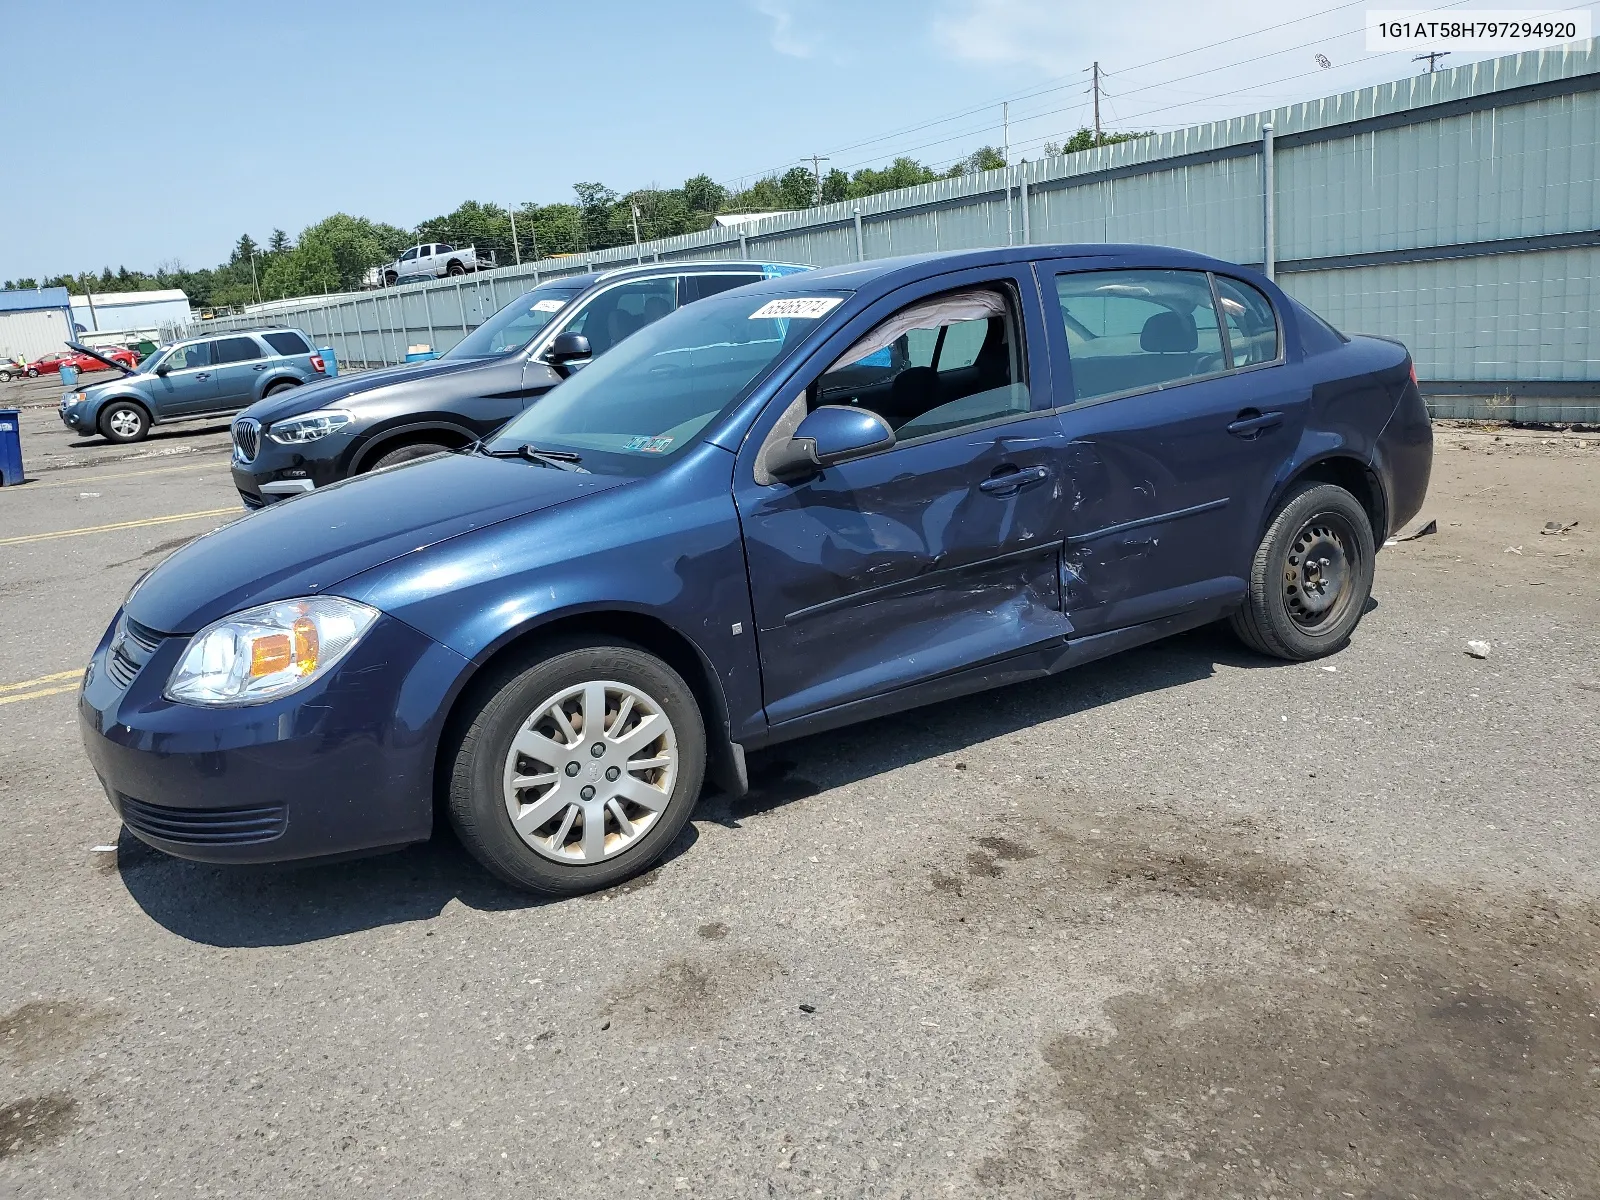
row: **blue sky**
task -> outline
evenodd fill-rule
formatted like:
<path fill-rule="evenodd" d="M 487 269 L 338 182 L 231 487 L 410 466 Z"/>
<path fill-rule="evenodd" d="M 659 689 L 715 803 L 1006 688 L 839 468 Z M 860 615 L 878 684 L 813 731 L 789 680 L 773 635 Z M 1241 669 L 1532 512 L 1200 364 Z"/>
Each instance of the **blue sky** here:
<path fill-rule="evenodd" d="M 1089 121 L 1086 66 L 1097 58 L 1108 71 L 1107 126 L 1168 129 L 1401 77 L 1417 69 L 1405 56 L 1378 56 L 1362 50 L 1363 2 L 1246 0 L 750 0 L 560 4 L 339 0 L 201 3 L 5 0 L 4 38 L 12 53 L 0 78 L 0 144 L 31 165 L 0 188 L 0 279 L 115 266 L 214 265 L 240 234 L 299 229 L 339 209 L 408 227 L 470 198 L 499 202 L 570 200 L 574 181 L 599 180 L 616 189 L 675 184 L 702 170 L 730 184 L 821 152 L 846 169 L 880 163 L 899 153 L 942 164 L 999 138 L 1000 99 L 1035 92 L 1013 104 L 1015 159 Z M 930 129 L 909 127 L 976 109 Z M 1526 7 L 1526 0 L 1495 0 L 1494 7 Z"/>

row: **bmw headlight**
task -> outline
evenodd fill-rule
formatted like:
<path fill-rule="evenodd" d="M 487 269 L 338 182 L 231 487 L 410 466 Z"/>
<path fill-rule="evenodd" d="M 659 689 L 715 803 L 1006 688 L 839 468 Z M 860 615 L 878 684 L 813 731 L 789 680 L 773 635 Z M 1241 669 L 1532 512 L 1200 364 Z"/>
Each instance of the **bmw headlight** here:
<path fill-rule="evenodd" d="M 316 440 L 342 429 L 354 419 L 351 413 L 337 409 L 324 409 L 274 423 L 269 428 L 268 435 L 280 444 L 291 445 L 302 444 Z"/>
<path fill-rule="evenodd" d="M 367 605 L 337 597 L 327 596 L 282 601 L 242 611 L 210 625 L 192 637 L 163 694 L 170 700 L 197 705 L 222 706 L 259 703 L 293 693 L 325 674 L 355 646 L 380 614 Z"/>

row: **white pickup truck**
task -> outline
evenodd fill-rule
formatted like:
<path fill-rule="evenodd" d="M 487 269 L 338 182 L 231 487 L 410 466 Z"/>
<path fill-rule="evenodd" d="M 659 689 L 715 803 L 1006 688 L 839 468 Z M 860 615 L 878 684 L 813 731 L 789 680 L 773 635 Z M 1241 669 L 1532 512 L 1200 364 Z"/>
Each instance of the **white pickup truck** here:
<path fill-rule="evenodd" d="M 413 247 L 404 252 L 397 261 L 382 268 L 382 281 L 390 285 L 404 280 L 425 277 L 455 276 L 495 266 L 492 258 L 479 256 L 474 247 L 458 248 L 442 243 L 425 243 Z"/>

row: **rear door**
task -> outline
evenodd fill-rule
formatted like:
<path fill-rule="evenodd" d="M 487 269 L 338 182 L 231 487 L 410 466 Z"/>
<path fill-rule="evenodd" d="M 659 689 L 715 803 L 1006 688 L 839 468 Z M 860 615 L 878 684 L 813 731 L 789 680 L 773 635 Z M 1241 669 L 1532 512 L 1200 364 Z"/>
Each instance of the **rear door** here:
<path fill-rule="evenodd" d="M 257 398 L 257 384 L 270 365 L 265 349 L 251 335 L 238 335 L 218 339 L 212 343 L 212 354 L 217 384 L 215 408 L 221 411 L 244 407 Z"/>
<path fill-rule="evenodd" d="M 1265 294 L 1243 280 L 1213 280 L 1204 270 L 1084 270 L 1082 260 L 1040 264 L 1041 285 L 1049 315 L 1059 411 L 1067 446 L 1063 465 L 1075 496 L 1063 562 L 1064 605 L 1079 635 L 1130 625 L 1241 596 L 1265 506 L 1279 472 L 1299 441 L 1309 394 L 1285 360 L 1281 322 Z"/>
<path fill-rule="evenodd" d="M 211 356 L 211 341 L 202 341 L 178 345 L 162 361 L 163 373 L 155 376 L 150 391 L 158 420 L 212 411 L 216 405 L 217 386 Z"/>

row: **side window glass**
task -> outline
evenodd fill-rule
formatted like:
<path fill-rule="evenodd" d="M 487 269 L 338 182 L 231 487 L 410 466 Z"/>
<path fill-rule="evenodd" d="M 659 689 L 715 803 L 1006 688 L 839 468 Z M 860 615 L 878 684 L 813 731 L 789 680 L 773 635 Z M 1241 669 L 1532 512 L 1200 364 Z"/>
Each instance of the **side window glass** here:
<path fill-rule="evenodd" d="M 235 337 L 222 339 L 214 343 L 214 364 L 219 365 L 249 361 L 263 357 L 261 350 L 252 337 Z"/>
<path fill-rule="evenodd" d="M 1056 279 L 1060 318 L 1064 324 L 1071 362 L 1075 399 L 1081 401 L 1143 390 L 1223 370 L 1226 366 L 1208 278 L 1202 272 L 1129 270 L 1059 274 Z"/>
<path fill-rule="evenodd" d="M 756 274 L 720 275 L 695 274 L 683 276 L 682 302 L 686 304 L 699 299 L 704 299 L 722 292 L 760 280 L 761 276 Z"/>
<path fill-rule="evenodd" d="M 1239 367 L 1277 360 L 1279 356 L 1279 332 L 1274 311 L 1266 297 L 1253 285 L 1218 275 L 1215 280 L 1226 326 L 1234 366 Z"/>
<path fill-rule="evenodd" d="M 209 343 L 202 342 L 176 348 L 164 363 L 168 368 L 174 371 L 206 366 L 210 364 Z"/>
<path fill-rule="evenodd" d="M 410 261 L 415 260 L 419 252 L 419 248 L 411 248 L 404 252 L 401 257 L 400 261 Z"/>
<path fill-rule="evenodd" d="M 812 389 L 811 408 L 826 404 L 868 408 L 882 416 L 896 432 L 898 440 L 905 441 L 1028 412 L 1032 406 L 1022 367 L 1019 323 L 1008 291 L 980 286 L 918 301 L 879 324 L 836 360 Z M 947 359 L 946 350 L 954 345 L 962 348 Z"/>
<path fill-rule="evenodd" d="M 438 254 L 447 254 L 453 252 L 453 246 L 446 244 L 436 244 L 433 251 Z"/>
<path fill-rule="evenodd" d="M 598 357 L 638 330 L 675 310 L 677 303 L 675 277 L 666 277 L 638 281 L 621 285 L 600 293 L 565 327 L 565 331 L 583 334 L 589 340 L 593 354 Z"/>

